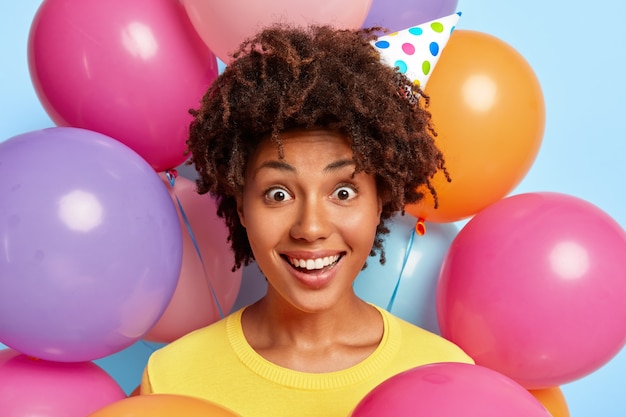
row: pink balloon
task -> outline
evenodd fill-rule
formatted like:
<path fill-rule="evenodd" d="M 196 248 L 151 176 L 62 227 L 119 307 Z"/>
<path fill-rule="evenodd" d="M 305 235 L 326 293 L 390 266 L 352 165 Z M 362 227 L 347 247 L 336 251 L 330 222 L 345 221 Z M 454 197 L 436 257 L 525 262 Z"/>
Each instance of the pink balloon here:
<path fill-rule="evenodd" d="M 442 335 L 461 346 L 477 363 L 505 374 L 529 389 L 549 388 L 576 380 L 598 369 L 619 352 L 626 341 L 626 235 L 621 227 L 599 208 L 581 199 L 563 194 L 546 192 L 522 194 L 501 200 L 478 213 L 459 233 L 452 244 L 443 265 L 437 292 L 438 314 Z"/>
<path fill-rule="evenodd" d="M 113 378 L 93 362 L 63 363 L 32 359 L 11 349 L 0 350 L 0 416 L 5 417 L 33 417 L 37 416 L 54 417 L 82 417 L 105 406 L 126 398 L 125 393 Z"/>
<path fill-rule="evenodd" d="M 227 315 L 233 306 L 238 294 L 242 278 L 242 270 L 232 271 L 234 257 L 227 239 L 228 231 L 223 220 L 216 215 L 217 206 L 215 200 L 208 194 L 200 195 L 196 192 L 195 183 L 187 178 L 179 176 L 174 180 L 174 187 L 163 176 L 174 202 L 178 209 L 183 237 L 183 262 L 177 286 L 170 302 L 164 313 L 154 327 L 143 338 L 155 342 L 170 342 L 189 332 L 212 323 Z"/>
<path fill-rule="evenodd" d="M 423 416 L 452 417 L 550 417 L 550 413 L 545 408 L 531 393 L 509 378 L 499 373 L 484 367 L 462 363 L 435 363 L 414 368 L 391 377 L 376 387 L 363 398 L 352 413 L 351 417 L 378 417 L 382 416 L 405 417 Z"/>
<path fill-rule="evenodd" d="M 264 27 L 278 22 L 304 26 L 311 24 L 330 24 L 339 28 L 359 28 L 363 23 L 371 6 L 372 0 L 322 0 L 318 1 L 292 0 L 267 0 L 261 1 L 239 0 L 218 1 L 214 0 L 181 0 L 194 27 L 206 44 L 223 62 L 227 63 L 231 61 L 231 55 L 245 39 L 255 34 Z"/>
<path fill-rule="evenodd" d="M 179 2 L 170 0 L 91 0 L 46 0 L 41 5 L 31 25 L 28 47 L 28 61 L 32 81 L 42 105 L 57 126 L 81 127 L 108 135 L 130 147 L 143 157 L 157 172 L 178 166 L 187 158 L 185 154 L 187 132 L 191 117 L 187 110 L 197 107 L 204 92 L 217 75 L 217 60 L 196 34 Z"/>

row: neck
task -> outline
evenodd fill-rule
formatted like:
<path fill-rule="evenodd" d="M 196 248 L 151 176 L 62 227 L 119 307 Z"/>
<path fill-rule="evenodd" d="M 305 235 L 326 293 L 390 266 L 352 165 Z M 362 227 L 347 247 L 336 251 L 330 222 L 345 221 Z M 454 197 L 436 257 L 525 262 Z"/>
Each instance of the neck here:
<path fill-rule="evenodd" d="M 379 312 L 372 306 L 355 297 L 355 300 L 348 305 L 341 304 L 331 309 L 315 312 L 305 312 L 289 306 L 281 306 L 263 299 L 247 308 L 242 318 L 242 324 L 245 337 L 252 348 L 260 355 L 271 362 L 290 369 L 306 372 L 329 372 L 348 368 L 362 361 L 374 351 L 380 342 L 383 332 L 382 319 Z"/>
<path fill-rule="evenodd" d="M 249 308 L 246 314 L 254 319 L 255 325 L 274 340 L 278 341 L 282 340 L 286 343 L 312 342 L 323 343 L 343 338 L 354 330 L 360 319 L 367 318 L 367 322 L 371 321 L 373 307 L 352 294 L 330 308 L 322 308 L 315 310 L 302 310 L 290 304 L 283 302 L 270 292 L 263 298 Z"/>

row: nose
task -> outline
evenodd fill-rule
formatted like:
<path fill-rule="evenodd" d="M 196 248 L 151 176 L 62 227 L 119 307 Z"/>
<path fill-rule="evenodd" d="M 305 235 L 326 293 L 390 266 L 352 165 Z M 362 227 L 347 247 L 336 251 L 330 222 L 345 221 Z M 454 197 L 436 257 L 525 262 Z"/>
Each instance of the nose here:
<path fill-rule="evenodd" d="M 332 230 L 332 220 L 328 209 L 325 205 L 323 201 L 315 200 L 303 201 L 297 206 L 290 231 L 291 236 L 295 239 L 311 242 L 328 237 Z"/>

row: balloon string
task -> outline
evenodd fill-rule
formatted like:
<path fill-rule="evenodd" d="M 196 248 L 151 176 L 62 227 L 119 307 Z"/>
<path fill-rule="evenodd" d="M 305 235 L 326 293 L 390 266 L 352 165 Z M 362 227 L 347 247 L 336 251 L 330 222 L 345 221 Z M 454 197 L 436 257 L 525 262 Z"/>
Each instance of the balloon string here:
<path fill-rule="evenodd" d="M 201 254 L 199 247 L 187 216 L 175 191 L 173 191 L 174 195 L 184 223 L 191 239 L 198 257 L 202 266 L 203 271 L 210 290 L 221 318 L 225 317 L 223 312 L 215 290 L 213 286 Z M 167 170 L 165 174 L 173 190 L 177 173 L 175 170 Z"/>
<path fill-rule="evenodd" d="M 416 228 L 412 228 L 412 231 L 406 249 L 404 258 L 396 284 L 389 302 L 387 307 L 387 311 L 391 313 L 397 295 L 402 278 L 403 274 L 409 258 L 414 241 L 416 233 Z"/>

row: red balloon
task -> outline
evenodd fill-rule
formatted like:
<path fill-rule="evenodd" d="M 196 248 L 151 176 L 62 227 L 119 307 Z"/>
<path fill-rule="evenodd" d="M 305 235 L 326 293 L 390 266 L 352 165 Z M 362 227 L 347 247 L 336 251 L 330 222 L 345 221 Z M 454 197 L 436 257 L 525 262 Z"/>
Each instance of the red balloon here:
<path fill-rule="evenodd" d="M 529 389 L 549 388 L 576 380 L 598 369 L 619 352 L 626 341 L 626 255 L 626 234 L 619 224 L 593 204 L 572 196 L 550 192 L 520 194 L 501 200 L 480 212 L 468 222 L 455 238 L 444 260 L 437 291 L 438 316 L 442 335 L 459 345 L 479 364 L 501 372 Z"/>
<path fill-rule="evenodd" d="M 126 398 L 125 393 L 113 378 L 93 362 L 64 363 L 53 362 L 31 358 L 11 349 L 0 350 L 0 416 L 5 417 L 33 417 L 37 416 L 54 417 L 82 417 L 100 408 Z"/>
<path fill-rule="evenodd" d="M 189 23 L 184 10 L 179 2 L 170 0 L 46 0 L 40 7 L 31 25 L 28 47 L 28 63 L 33 84 L 41 103 L 54 123 L 59 126 L 79 127 L 105 134 L 129 146 L 139 154 L 157 171 L 173 168 L 185 161 L 186 137 L 191 117 L 187 110 L 197 107 L 202 96 L 217 74 L 217 60 L 200 39 Z"/>
<path fill-rule="evenodd" d="M 391 377 L 376 387 L 362 399 L 350 417 L 378 417 L 382 416 L 405 417 L 426 416 L 449 417 L 485 417 L 489 416 L 524 417 L 550 417 L 549 413 L 537 399 L 520 385 L 502 374 L 484 367 L 463 363 L 435 363 L 414 368 Z"/>

